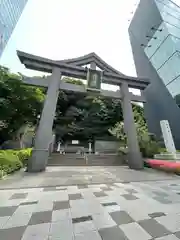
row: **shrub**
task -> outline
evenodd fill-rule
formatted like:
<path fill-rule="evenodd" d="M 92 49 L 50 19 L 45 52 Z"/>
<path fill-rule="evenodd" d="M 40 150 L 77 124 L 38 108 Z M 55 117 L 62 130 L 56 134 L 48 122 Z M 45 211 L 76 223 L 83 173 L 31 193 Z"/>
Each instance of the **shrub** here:
<path fill-rule="evenodd" d="M 167 153 L 167 149 L 165 148 L 159 148 L 159 152 L 162 153 Z"/>
<path fill-rule="evenodd" d="M 148 158 L 152 158 L 154 155 L 159 153 L 159 146 L 158 142 L 155 141 L 150 139 L 151 138 L 141 138 L 142 139 L 139 139 L 140 152 L 141 151 L 143 157 Z"/>
<path fill-rule="evenodd" d="M 17 156 L 18 156 L 20 161 L 21 161 L 24 166 L 26 165 L 28 160 L 31 155 L 32 149 L 30 148 L 26 149 L 23 149 L 16 152 Z"/>
<path fill-rule="evenodd" d="M 8 174 L 9 174 L 15 171 L 20 169 L 24 165 L 26 165 L 27 161 L 31 154 L 32 149 L 24 149 L 20 150 L 0 150 L 0 178 L 4 177 L 2 176 Z"/>
<path fill-rule="evenodd" d="M 6 174 L 12 173 L 13 172 L 21 168 L 22 166 L 22 164 L 17 155 L 12 153 L 13 152 L 5 151 L 0 151 L 0 162 L 1 170 Z"/>
<path fill-rule="evenodd" d="M 121 157 L 123 155 L 127 155 L 128 153 L 128 148 L 124 146 L 125 147 L 121 146 L 118 150 L 118 153 Z"/>

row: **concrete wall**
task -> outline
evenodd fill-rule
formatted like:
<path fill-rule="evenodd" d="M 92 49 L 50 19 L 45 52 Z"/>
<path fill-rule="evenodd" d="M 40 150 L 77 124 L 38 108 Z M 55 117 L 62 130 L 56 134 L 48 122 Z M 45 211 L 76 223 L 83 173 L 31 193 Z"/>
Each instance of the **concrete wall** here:
<path fill-rule="evenodd" d="M 162 80 L 159 76 L 144 52 L 142 47 L 140 43 L 147 44 L 148 40 L 147 41 L 146 35 L 151 33 L 150 28 L 154 26 L 159 26 L 162 21 L 160 14 L 153 0 L 141 0 L 132 22 L 129 28 L 129 32 L 130 40 L 132 46 L 132 50 L 137 73 L 138 77 L 146 77 L 150 79 L 151 83 L 144 92 L 147 102 L 144 106 L 145 106 L 145 113 L 147 120 L 150 133 L 155 133 L 159 137 L 163 136 L 162 135 L 160 127 L 160 120 L 168 120 L 170 125 L 175 142 L 177 148 L 180 149 L 180 129 L 179 125 L 180 119 L 180 110 L 169 92 L 165 86 Z"/>
<path fill-rule="evenodd" d="M 95 143 L 95 151 L 98 152 L 109 152 L 113 153 L 117 152 L 118 149 L 120 145 L 121 144 L 117 141 L 110 141 L 96 140 Z"/>

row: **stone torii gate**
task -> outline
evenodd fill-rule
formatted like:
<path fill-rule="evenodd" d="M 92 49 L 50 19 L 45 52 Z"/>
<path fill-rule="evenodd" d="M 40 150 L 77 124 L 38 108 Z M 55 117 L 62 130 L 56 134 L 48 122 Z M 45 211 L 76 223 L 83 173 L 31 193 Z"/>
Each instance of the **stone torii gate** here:
<path fill-rule="evenodd" d="M 44 79 L 40 78 L 24 78 L 23 82 L 27 84 L 46 87 L 48 88 L 40 120 L 38 129 L 36 134 L 35 143 L 31 158 L 28 165 L 28 172 L 37 172 L 45 170 L 49 156 L 49 146 L 52 136 L 52 130 L 59 90 L 59 89 L 80 92 L 98 91 L 98 94 L 107 97 L 118 98 L 122 100 L 122 105 L 124 120 L 125 131 L 127 136 L 127 140 L 129 152 L 128 159 L 129 167 L 133 169 L 143 169 L 143 160 L 140 151 L 137 138 L 136 127 L 134 121 L 134 117 L 132 109 L 131 101 L 138 102 L 145 102 L 144 97 L 135 95 L 129 92 L 129 87 L 137 89 L 144 90 L 150 82 L 147 79 L 131 77 L 124 75 L 110 66 L 94 53 L 89 54 L 81 57 L 66 60 L 58 61 L 48 59 L 26 53 L 25 52 L 17 51 L 18 56 L 21 62 L 27 68 L 34 70 L 43 71 L 52 74 Z M 67 83 L 61 80 L 62 76 L 65 76 L 83 79 L 87 79 L 90 88 L 73 84 Z M 113 85 L 117 85 L 120 87 L 120 91 L 112 92 L 114 91 L 105 91 L 100 88 L 101 82 L 97 81 L 102 78 L 102 83 L 105 83 Z M 90 64 L 90 69 L 82 66 Z M 97 71 L 95 67 L 99 67 L 102 71 Z M 95 83 L 95 86 L 94 86 L 90 83 Z"/>

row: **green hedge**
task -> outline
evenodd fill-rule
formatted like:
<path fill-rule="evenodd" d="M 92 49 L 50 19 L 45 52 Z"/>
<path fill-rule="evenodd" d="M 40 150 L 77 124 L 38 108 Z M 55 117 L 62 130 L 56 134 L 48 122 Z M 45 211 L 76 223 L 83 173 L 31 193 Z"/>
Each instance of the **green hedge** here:
<path fill-rule="evenodd" d="M 12 173 L 18 170 L 27 164 L 27 161 L 31 154 L 32 149 L 24 149 L 20 150 L 0 150 L 0 178 L 5 175 Z"/>
<path fill-rule="evenodd" d="M 32 149 L 30 148 L 26 149 L 24 149 L 17 151 L 16 150 L 16 154 L 21 162 L 24 164 L 22 165 L 26 165 L 28 160 L 31 155 Z"/>

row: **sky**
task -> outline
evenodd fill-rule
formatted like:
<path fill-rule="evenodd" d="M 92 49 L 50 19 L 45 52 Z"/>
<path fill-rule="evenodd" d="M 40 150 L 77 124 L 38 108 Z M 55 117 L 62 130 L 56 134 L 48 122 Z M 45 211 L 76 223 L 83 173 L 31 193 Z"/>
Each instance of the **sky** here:
<path fill-rule="evenodd" d="M 138 0 L 29 0 L 14 31 L 6 47 L 0 60 L 0 64 L 9 67 L 14 72 L 20 72 L 28 76 L 38 75 L 43 73 L 38 73 L 31 70 L 26 70 L 17 57 L 16 50 L 24 51 L 29 53 L 56 60 L 61 60 L 81 56 L 93 52 L 97 54 L 110 65 L 125 74 L 131 76 L 135 76 L 136 74 L 128 34 L 128 19 L 132 18 L 132 12 L 137 7 Z"/>

